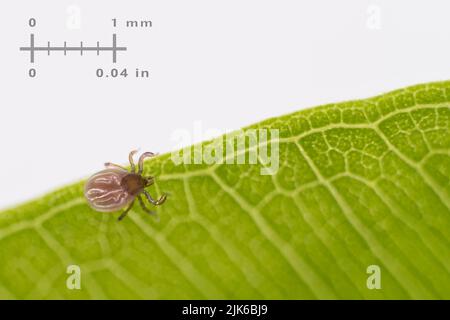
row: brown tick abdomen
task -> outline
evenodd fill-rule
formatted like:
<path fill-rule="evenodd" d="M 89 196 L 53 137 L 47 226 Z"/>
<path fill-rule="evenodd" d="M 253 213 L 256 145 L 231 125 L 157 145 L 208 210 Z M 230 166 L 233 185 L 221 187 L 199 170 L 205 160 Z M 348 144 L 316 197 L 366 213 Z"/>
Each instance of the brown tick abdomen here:
<path fill-rule="evenodd" d="M 87 180 L 85 187 L 85 196 L 90 206 L 97 211 L 106 212 L 111 212 L 119 210 L 132 201 L 134 197 L 124 190 L 121 184 L 123 178 L 129 174 L 127 171 L 119 169 L 107 169 L 97 173 Z"/>

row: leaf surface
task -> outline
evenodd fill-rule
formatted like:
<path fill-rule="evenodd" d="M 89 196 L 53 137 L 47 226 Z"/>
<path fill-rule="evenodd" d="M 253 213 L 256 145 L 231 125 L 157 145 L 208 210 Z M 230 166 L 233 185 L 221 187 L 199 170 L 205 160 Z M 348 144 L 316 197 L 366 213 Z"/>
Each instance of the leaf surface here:
<path fill-rule="evenodd" d="M 375 299 L 379 298 L 450 299 L 450 81 L 411 87 L 368 99 L 327 105 L 267 120 L 245 129 L 279 129 L 279 170 L 273 175 L 261 175 L 262 164 L 174 164 L 169 153 L 146 162 L 145 173 L 157 177 L 156 186 L 148 188 L 155 197 L 163 192 L 169 193 L 168 201 L 158 210 L 159 221 L 147 215 L 137 205 L 121 223 L 117 221 L 118 214 L 98 213 L 89 208 L 83 196 L 83 182 L 62 188 L 41 198 L 0 213 L 0 298 L 37 298 L 76 299 L 80 298 L 213 299 L 308 299 L 323 298 Z M 81 267 L 81 290 L 69 290 L 66 285 L 69 264 Z M 381 289 L 369 289 L 367 267 L 377 265 L 381 273 Z"/>

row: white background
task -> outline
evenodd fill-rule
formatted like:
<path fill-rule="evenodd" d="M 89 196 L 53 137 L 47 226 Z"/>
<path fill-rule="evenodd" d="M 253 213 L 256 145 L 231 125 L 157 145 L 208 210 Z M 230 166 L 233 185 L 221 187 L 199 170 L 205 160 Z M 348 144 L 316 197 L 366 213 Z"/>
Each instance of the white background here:
<path fill-rule="evenodd" d="M 2 1 L 0 7 L 0 82 L 0 208 L 13 205 L 89 175 L 100 169 L 105 161 L 124 163 L 130 150 L 138 147 L 143 151 L 166 152 L 178 147 L 172 135 L 182 129 L 192 132 L 196 123 L 201 125 L 203 133 L 211 129 L 231 130 L 274 116 L 321 104 L 371 96 L 408 85 L 450 78 L 450 1 L 377 0 L 251 1 L 236 0 L 218 1 L 161 1 L 55 1 Z M 19 51 L 19 46 L 27 46 L 31 31 L 36 34 L 36 45 L 62 45 L 64 40 L 70 45 L 78 45 L 81 40 L 85 45 L 110 44 L 112 32 L 117 33 L 119 44 L 128 46 L 128 52 L 119 54 L 117 68 L 148 68 L 151 72 L 151 79 L 98 79 L 95 75 L 96 68 L 113 68 L 110 53 L 85 53 L 83 57 L 74 51 L 69 54 L 37 52 L 36 59 L 37 78 L 31 79 L 26 75 L 31 65 L 27 54 Z M 126 20 L 149 19 L 154 22 L 151 30 L 112 29 L 112 17 L 122 23 Z M 27 24 L 30 17 L 36 18 L 37 26 L 31 29 Z M 70 8 L 80 8 L 79 20 Z M 196 142 L 208 137 L 198 135 L 190 142 Z"/>

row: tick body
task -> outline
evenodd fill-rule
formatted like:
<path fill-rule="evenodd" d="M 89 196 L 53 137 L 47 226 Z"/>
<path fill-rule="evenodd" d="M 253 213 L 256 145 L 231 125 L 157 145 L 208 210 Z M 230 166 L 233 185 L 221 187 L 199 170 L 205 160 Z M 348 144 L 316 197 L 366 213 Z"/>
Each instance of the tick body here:
<path fill-rule="evenodd" d="M 150 176 L 143 176 L 143 165 L 145 158 L 155 156 L 150 152 L 143 153 L 139 159 L 137 172 L 133 159 L 133 155 L 138 151 L 132 151 L 129 155 L 129 159 L 131 167 L 130 171 L 123 167 L 112 163 L 105 163 L 105 169 L 93 175 L 86 183 L 84 193 L 89 205 L 95 210 L 101 212 L 114 212 L 121 209 L 125 209 L 119 217 L 121 221 L 129 212 L 137 199 L 142 208 L 147 213 L 152 214 L 155 213 L 146 207 L 143 196 L 151 203 L 156 206 L 161 205 L 166 199 L 166 194 L 163 194 L 158 200 L 154 200 L 151 196 L 145 189 L 154 183 L 154 178 Z"/>

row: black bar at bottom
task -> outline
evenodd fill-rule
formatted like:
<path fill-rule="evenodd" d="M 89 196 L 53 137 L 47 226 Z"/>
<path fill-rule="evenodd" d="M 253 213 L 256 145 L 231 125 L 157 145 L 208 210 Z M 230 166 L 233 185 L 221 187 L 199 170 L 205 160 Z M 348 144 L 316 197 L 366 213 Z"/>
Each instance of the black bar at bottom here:
<path fill-rule="evenodd" d="M 130 319 L 138 315 L 144 319 L 316 319 L 320 319 L 325 316 L 330 319 L 334 319 L 341 315 L 349 318 L 366 319 L 367 317 L 382 319 L 387 317 L 391 318 L 398 315 L 400 319 L 404 319 L 410 314 L 417 317 L 423 314 L 424 319 L 445 318 L 437 316 L 447 314 L 450 306 L 450 301 L 350 301 L 338 300 L 316 301 L 285 300 L 183 300 L 115 301 L 0 301 L 0 307 L 4 313 L 9 307 L 16 317 L 26 312 L 31 311 L 34 317 L 40 312 L 50 317 L 49 310 L 61 307 L 60 311 L 70 312 L 71 316 L 87 317 L 91 318 L 98 315 L 101 319 Z"/>

